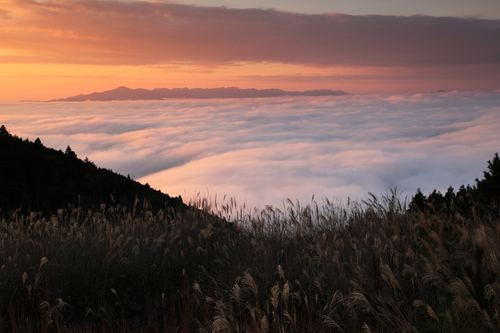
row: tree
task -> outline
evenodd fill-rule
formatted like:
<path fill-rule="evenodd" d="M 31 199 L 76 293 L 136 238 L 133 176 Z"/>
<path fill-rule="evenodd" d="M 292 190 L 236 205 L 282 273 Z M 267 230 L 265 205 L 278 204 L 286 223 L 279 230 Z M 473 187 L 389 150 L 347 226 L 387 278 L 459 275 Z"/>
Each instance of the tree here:
<path fill-rule="evenodd" d="M 0 128 L 0 135 L 10 135 L 8 131 L 7 130 L 3 124 Z"/>
<path fill-rule="evenodd" d="M 485 204 L 489 204 L 490 202 L 494 200 L 498 202 L 500 198 L 500 160 L 497 152 L 492 160 L 488 162 L 488 171 L 484 171 L 484 179 L 480 180 L 476 178 L 477 187 L 478 195 L 478 199 Z"/>
<path fill-rule="evenodd" d="M 40 138 L 38 138 L 33 142 L 38 145 L 43 146 L 42 142 L 41 142 Z"/>
<path fill-rule="evenodd" d="M 427 203 L 431 205 L 427 205 L 433 208 L 433 212 L 441 212 L 444 208 L 445 198 L 440 191 L 439 191 L 435 189 L 428 195 L 427 199 Z"/>
<path fill-rule="evenodd" d="M 444 197 L 444 202 L 448 210 L 452 209 L 453 206 L 454 208 L 456 195 L 455 196 L 454 188 L 450 185 Z"/>
<path fill-rule="evenodd" d="M 65 152 L 65 155 L 72 158 L 77 158 L 77 157 L 76 153 L 72 150 L 70 146 L 68 145 Z"/>
<path fill-rule="evenodd" d="M 427 203 L 427 199 L 425 195 L 421 192 L 420 187 L 419 189 L 418 187 L 417 192 L 413 198 L 412 197 L 412 201 L 410 204 L 410 210 L 414 211 L 418 209 L 419 210 L 423 212 Z"/>
<path fill-rule="evenodd" d="M 85 157 L 84 162 L 94 167 L 95 167 L 95 163 L 92 161 L 87 157 Z"/>
<path fill-rule="evenodd" d="M 447 205 L 449 205 L 451 201 L 455 199 L 455 197 L 454 188 L 450 185 L 445 195 L 445 201 Z"/>

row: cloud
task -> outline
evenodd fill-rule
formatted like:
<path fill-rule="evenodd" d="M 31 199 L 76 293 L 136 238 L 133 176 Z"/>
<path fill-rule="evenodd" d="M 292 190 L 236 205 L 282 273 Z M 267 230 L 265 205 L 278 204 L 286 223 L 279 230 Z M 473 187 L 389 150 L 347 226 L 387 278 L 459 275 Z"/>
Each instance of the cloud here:
<path fill-rule="evenodd" d="M 17 62 L 142 65 L 175 62 L 199 63 L 212 65 L 245 62 L 264 62 L 298 64 L 317 66 L 370 66 L 431 67 L 476 65 L 481 66 L 498 66 L 500 62 L 500 21 L 471 18 L 416 16 L 409 17 L 372 15 L 358 16 L 328 13 L 315 15 L 259 9 L 230 9 L 222 7 L 199 7 L 168 2 L 68 0 L 51 1 L 13 0 L 2 10 L 0 34 L 3 48 L 22 51 L 22 55 L 5 55 L 0 57 L 1 62 Z"/>
<path fill-rule="evenodd" d="M 88 157 L 98 165 L 132 177 L 174 196 L 192 197 L 196 192 L 233 196 L 251 206 L 278 205 L 288 198 L 306 203 L 314 193 L 316 198 L 363 199 L 368 192 L 382 194 L 396 186 L 410 196 L 420 187 L 425 194 L 437 188 L 443 192 L 451 185 L 457 188 L 463 184 L 473 184 L 475 178 L 481 178 L 487 163 L 500 148 L 500 93 L 468 93 L 450 92 L 435 94 L 375 95 L 323 97 L 199 100 L 186 99 L 146 102 L 38 103 L 2 104 L 2 121 L 9 131 L 32 141 L 39 136 L 44 145 L 64 150 L 68 143 L 80 158 Z"/>

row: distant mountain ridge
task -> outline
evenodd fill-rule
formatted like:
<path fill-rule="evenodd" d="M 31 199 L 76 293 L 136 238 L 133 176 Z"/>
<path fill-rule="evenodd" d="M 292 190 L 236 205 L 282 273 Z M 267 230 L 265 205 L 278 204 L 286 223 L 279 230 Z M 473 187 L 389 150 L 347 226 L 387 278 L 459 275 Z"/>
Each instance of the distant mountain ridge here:
<path fill-rule="evenodd" d="M 310 90 L 301 92 L 295 91 L 286 91 L 279 89 L 242 89 L 235 87 L 223 88 L 176 88 L 172 89 L 164 88 L 158 88 L 150 90 L 141 88 L 137 89 L 131 89 L 123 86 L 115 89 L 102 92 L 95 92 L 91 94 L 82 94 L 65 98 L 49 100 L 48 102 L 63 102 L 102 101 L 129 100 L 160 100 L 172 98 L 250 98 L 290 96 L 342 96 L 348 94 L 341 90 L 335 91 L 323 89 L 324 90 Z"/>

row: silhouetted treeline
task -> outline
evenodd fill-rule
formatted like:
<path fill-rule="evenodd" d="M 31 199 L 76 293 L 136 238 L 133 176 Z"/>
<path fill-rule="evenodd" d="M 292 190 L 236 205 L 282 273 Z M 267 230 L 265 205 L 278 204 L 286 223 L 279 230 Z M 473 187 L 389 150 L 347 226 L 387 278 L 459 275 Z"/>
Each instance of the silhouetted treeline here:
<path fill-rule="evenodd" d="M 456 193 L 454 189 L 451 185 L 444 195 L 435 189 L 426 197 L 419 188 L 413 197 L 410 206 L 410 210 L 414 210 L 418 209 L 423 212 L 428 211 L 435 213 L 447 213 L 457 211 L 462 215 L 467 216 L 473 213 L 473 207 L 476 214 L 487 211 L 491 205 L 497 205 L 500 197 L 500 160 L 497 152 L 493 159 L 488 162 L 488 170 L 484 172 L 484 178 L 480 180 L 476 178 L 476 185 L 462 185 Z"/>
<path fill-rule="evenodd" d="M 153 211 L 170 207 L 177 209 L 183 206 L 181 198 L 172 198 L 168 195 L 119 174 L 107 169 L 97 167 L 94 163 L 86 158 L 82 160 L 78 158 L 76 153 L 68 146 L 65 152 L 44 147 L 39 137 L 33 143 L 27 139 L 23 139 L 9 133 L 3 124 L 0 128 L 0 215 L 7 215 L 11 212 L 20 208 L 24 211 L 39 211 L 51 213 L 70 204 L 91 208 L 102 204 L 111 203 L 125 205 L 129 207 L 136 205 L 142 209 L 145 202 L 152 206 Z M 136 198 L 141 201 L 136 204 Z"/>

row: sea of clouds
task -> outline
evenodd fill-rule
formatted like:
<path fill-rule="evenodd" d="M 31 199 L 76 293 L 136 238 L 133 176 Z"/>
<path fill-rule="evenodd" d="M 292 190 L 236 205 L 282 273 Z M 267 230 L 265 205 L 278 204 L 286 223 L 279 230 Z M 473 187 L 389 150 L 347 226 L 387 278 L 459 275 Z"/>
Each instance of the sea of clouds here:
<path fill-rule="evenodd" d="M 394 187 L 411 197 L 419 187 L 426 195 L 435 188 L 443 192 L 451 185 L 456 189 L 463 184 L 475 184 L 475 178 L 481 178 L 489 160 L 500 150 L 500 91 L 488 93 L 456 92 L 427 94 L 387 95 L 358 95 L 335 97 L 291 97 L 246 99 L 185 99 L 158 101 L 59 103 L 24 103 L 0 104 L 0 121 L 11 133 L 34 141 L 38 136 L 45 146 L 63 150 L 69 145 L 81 159 L 87 157 L 98 165 L 131 177 L 173 196 L 181 195 L 186 201 L 199 193 L 203 196 L 234 197 L 239 205 L 262 208 L 266 205 L 281 206 L 287 198 L 307 205 L 313 195 L 320 204 L 325 197 L 332 201 L 363 200 L 368 193 L 385 194 Z"/>

